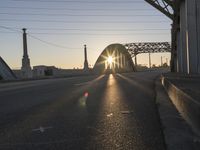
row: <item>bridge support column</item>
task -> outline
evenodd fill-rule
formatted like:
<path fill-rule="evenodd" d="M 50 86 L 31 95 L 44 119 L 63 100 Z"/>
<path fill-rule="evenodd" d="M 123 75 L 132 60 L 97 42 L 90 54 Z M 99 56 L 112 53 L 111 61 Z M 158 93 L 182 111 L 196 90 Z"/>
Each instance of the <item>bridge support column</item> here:
<path fill-rule="evenodd" d="M 198 42 L 197 37 L 198 39 L 197 32 L 197 5 L 196 5 L 198 0 L 186 0 L 186 14 L 187 22 L 186 27 L 187 25 L 186 38 L 187 47 L 188 59 L 188 73 L 193 74 L 199 73 L 198 72 Z"/>
<path fill-rule="evenodd" d="M 197 9 L 196 7 L 197 11 L 197 32 L 198 36 L 197 34 L 198 46 L 198 72 L 200 75 L 200 1 L 198 0 L 196 1 L 196 5 Z"/>
<path fill-rule="evenodd" d="M 182 73 L 183 71 L 183 67 L 182 54 L 181 43 L 181 39 L 180 32 L 177 32 L 177 36 L 176 34 L 177 38 L 175 39 L 177 39 L 176 43 L 177 47 L 176 45 L 177 51 L 177 60 L 176 64 L 177 68 L 177 72 L 178 72 Z"/>
<path fill-rule="evenodd" d="M 185 18 L 186 14 L 186 4 L 184 0 L 181 4 L 180 9 L 180 32 L 179 36 L 180 36 L 177 42 L 179 42 L 180 47 L 178 47 L 178 51 L 179 63 L 180 67 L 179 65 L 179 72 L 188 73 L 188 63 L 187 52 L 186 35 L 186 16 Z"/>

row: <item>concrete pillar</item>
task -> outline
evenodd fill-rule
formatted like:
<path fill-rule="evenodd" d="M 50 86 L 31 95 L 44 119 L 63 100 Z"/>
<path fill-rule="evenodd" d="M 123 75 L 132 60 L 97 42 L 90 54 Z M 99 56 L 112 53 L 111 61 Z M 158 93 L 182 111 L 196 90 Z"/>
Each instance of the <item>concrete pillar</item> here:
<path fill-rule="evenodd" d="M 177 32 L 177 72 L 183 73 L 183 62 L 182 64 L 183 60 L 182 62 L 182 56 L 181 43 L 181 39 L 180 32 Z"/>
<path fill-rule="evenodd" d="M 197 35 L 197 14 L 196 0 L 186 0 L 186 10 L 187 24 L 186 41 L 187 45 L 188 61 L 188 73 L 193 74 L 198 73 L 198 58 Z"/>
<path fill-rule="evenodd" d="M 196 0 L 196 4 L 197 14 L 196 18 L 197 16 L 197 32 L 198 36 L 197 34 L 198 46 L 198 74 L 200 74 L 200 1 L 198 0 Z"/>
<path fill-rule="evenodd" d="M 180 34 L 179 41 L 180 46 L 178 52 L 179 50 L 179 54 L 178 54 L 180 66 L 179 71 L 184 73 L 188 73 L 188 67 L 187 52 L 186 37 L 186 4 L 184 0 L 181 4 L 180 9 Z"/>
<path fill-rule="evenodd" d="M 171 66 L 170 68 L 171 72 L 178 72 L 178 67 L 177 63 L 178 65 L 177 50 L 177 39 L 176 26 L 176 22 L 175 19 L 171 25 L 171 57 L 170 66 Z"/>

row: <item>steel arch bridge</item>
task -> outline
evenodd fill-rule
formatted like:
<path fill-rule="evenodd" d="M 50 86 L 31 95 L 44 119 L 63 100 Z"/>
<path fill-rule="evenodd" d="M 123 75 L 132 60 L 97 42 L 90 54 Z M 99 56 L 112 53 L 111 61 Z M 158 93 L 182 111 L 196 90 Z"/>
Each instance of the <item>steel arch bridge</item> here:
<path fill-rule="evenodd" d="M 98 58 L 93 68 L 93 71 L 96 73 L 108 73 L 127 72 L 131 72 L 135 70 L 133 61 L 130 54 L 127 50 L 124 45 L 116 43 L 114 44 L 108 45 L 102 52 Z"/>
<path fill-rule="evenodd" d="M 106 47 L 100 55 L 97 60 L 94 66 L 93 70 L 95 73 L 99 73 L 114 72 L 112 73 L 121 72 L 129 72 L 134 71 L 136 70 L 135 66 L 137 66 L 137 60 L 136 58 L 137 54 L 144 53 L 154 53 L 171 52 L 171 47 L 169 42 L 147 42 L 145 43 L 137 43 L 117 44 L 112 44 Z M 135 65 L 133 62 L 132 58 L 135 58 Z M 109 62 L 109 57 L 111 60 L 111 62 Z M 149 60 L 150 62 L 150 57 Z"/>

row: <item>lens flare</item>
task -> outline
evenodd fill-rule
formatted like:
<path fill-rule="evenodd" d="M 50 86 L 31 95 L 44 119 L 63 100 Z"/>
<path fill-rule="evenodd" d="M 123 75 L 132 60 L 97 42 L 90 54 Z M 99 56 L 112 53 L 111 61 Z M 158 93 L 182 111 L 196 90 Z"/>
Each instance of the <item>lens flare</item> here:
<path fill-rule="evenodd" d="M 113 63 L 113 59 L 112 56 L 109 56 L 107 59 L 108 63 L 111 64 Z"/>
<path fill-rule="evenodd" d="M 89 94 L 88 92 L 85 92 L 82 97 L 79 98 L 79 100 L 78 105 L 83 108 L 87 107 L 86 106 L 87 101 Z"/>
<path fill-rule="evenodd" d="M 86 91 L 84 94 L 84 98 L 85 96 L 87 98 L 89 95 L 88 91 L 87 93 Z"/>

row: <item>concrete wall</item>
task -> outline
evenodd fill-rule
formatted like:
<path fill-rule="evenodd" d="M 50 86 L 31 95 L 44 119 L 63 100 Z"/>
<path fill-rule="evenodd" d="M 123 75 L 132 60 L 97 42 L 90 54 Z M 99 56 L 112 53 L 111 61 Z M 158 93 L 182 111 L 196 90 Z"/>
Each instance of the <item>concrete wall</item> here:
<path fill-rule="evenodd" d="M 199 57 L 198 62 L 198 73 L 200 73 L 200 1 L 199 0 L 197 1 L 196 2 L 197 16 L 196 15 L 197 19 L 197 35 L 198 49 L 198 59 Z"/>
<path fill-rule="evenodd" d="M 178 54 L 179 58 L 181 59 L 180 61 L 181 65 L 180 63 L 181 67 L 180 72 L 182 72 L 187 73 L 188 69 L 187 62 L 187 53 L 186 38 L 187 40 L 186 35 L 186 6 L 185 8 L 186 4 L 184 0 L 181 4 L 180 8 L 180 12 L 182 15 L 180 17 L 180 50 L 179 48 L 180 54 Z"/>
<path fill-rule="evenodd" d="M 4 60 L 0 57 L 0 75 L 1 77 L 0 78 L 4 80 L 12 80 L 16 79 L 16 76 L 15 75 L 9 67 Z"/>
<path fill-rule="evenodd" d="M 200 103 L 185 92 L 174 84 L 169 80 L 166 77 L 162 76 L 162 83 L 172 102 L 175 106 L 179 112 L 183 117 L 192 127 L 192 128 L 200 134 L 200 118 L 199 120 L 200 114 Z"/>
<path fill-rule="evenodd" d="M 200 4 L 199 0 L 183 0 L 180 5 L 180 32 L 177 33 L 177 48 L 178 58 L 177 62 L 178 66 L 177 72 L 192 74 L 200 74 Z"/>

